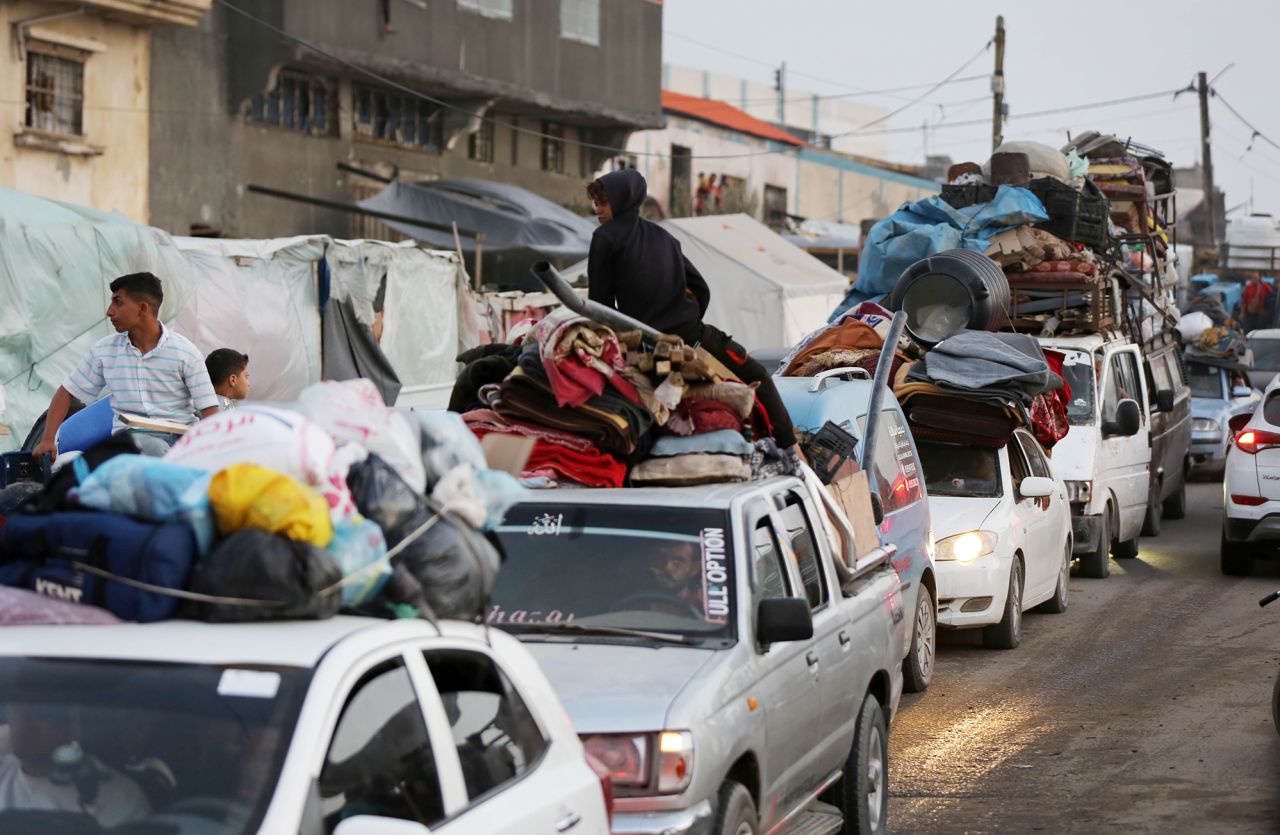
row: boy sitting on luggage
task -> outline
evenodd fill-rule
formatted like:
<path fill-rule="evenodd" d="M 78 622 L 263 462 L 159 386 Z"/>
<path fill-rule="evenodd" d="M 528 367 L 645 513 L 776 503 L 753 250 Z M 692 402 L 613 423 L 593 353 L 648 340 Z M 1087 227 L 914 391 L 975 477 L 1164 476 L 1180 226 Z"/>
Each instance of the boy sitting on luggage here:
<path fill-rule="evenodd" d="M 663 333 L 679 336 L 687 344 L 705 349 L 744 382 L 757 385 L 756 396 L 770 422 L 774 441 L 782 449 L 794 448 L 797 440 L 791 420 L 767 370 L 748 355 L 745 349 L 724 332 L 702 320 L 710 301 L 710 290 L 703 277 L 682 252 L 679 242 L 662 227 L 638 216 L 647 193 L 647 185 L 642 175 L 632 168 L 603 175 L 586 187 L 601 226 L 593 232 L 588 261 L 589 299 L 613 308 Z"/>
<path fill-rule="evenodd" d="M 221 348 L 210 353 L 205 362 L 211 382 L 223 410 L 234 408 L 237 401 L 247 399 L 249 391 L 248 355 L 229 348 Z"/>

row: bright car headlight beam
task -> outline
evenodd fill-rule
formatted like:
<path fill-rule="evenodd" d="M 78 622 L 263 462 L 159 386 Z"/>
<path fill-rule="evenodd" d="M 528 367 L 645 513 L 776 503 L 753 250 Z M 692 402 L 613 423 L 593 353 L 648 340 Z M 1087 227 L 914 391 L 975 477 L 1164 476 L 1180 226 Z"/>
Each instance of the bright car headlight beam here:
<path fill-rule="evenodd" d="M 961 562 L 970 562 L 995 551 L 998 541 L 998 536 L 990 531 L 971 531 L 945 538 L 937 543 L 937 559 L 944 560 L 953 560 Z"/>

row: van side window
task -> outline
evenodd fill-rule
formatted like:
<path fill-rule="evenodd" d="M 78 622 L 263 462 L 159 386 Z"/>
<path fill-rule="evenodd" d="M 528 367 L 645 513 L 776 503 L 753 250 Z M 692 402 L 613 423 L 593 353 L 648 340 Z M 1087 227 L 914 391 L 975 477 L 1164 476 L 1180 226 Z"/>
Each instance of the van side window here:
<path fill-rule="evenodd" d="M 798 565 L 799 571 L 811 609 L 816 609 L 826 603 L 828 597 L 825 577 L 819 558 L 818 545 L 814 538 L 814 530 L 810 523 L 800 498 L 793 492 L 788 492 L 780 515 Z"/>
<path fill-rule="evenodd" d="M 440 650 L 423 653 L 450 721 L 469 799 L 473 802 L 529 771 L 548 745 L 531 713 L 508 679 L 488 655 L 462 650 Z"/>
<path fill-rule="evenodd" d="M 1168 367 L 1171 383 L 1175 392 L 1183 390 L 1186 386 L 1185 380 L 1186 376 L 1183 370 L 1180 354 L 1175 351 L 1168 355 Z"/>
<path fill-rule="evenodd" d="M 757 523 L 752 536 L 752 550 L 754 569 L 752 592 L 754 609 L 760 600 L 774 598 L 781 598 L 789 596 L 785 570 L 781 562 L 781 556 L 768 517 L 764 517 Z"/>
<path fill-rule="evenodd" d="M 318 782 L 326 831 L 332 833 L 342 819 L 358 813 L 400 819 L 433 826 L 444 818 L 444 807 L 435 759 L 417 695 L 401 659 L 397 658 L 383 663 L 364 675 L 353 689 L 340 716 Z"/>
<path fill-rule="evenodd" d="M 1111 370 L 1104 397 L 1104 414 L 1109 419 L 1114 417 L 1116 407 L 1119 401 L 1125 399 L 1133 399 L 1138 405 L 1140 412 L 1145 412 L 1145 404 L 1141 398 L 1141 390 L 1135 358 L 1131 351 L 1122 351 L 1111 355 Z"/>
<path fill-rule="evenodd" d="M 1169 367 L 1171 358 L 1169 354 L 1160 354 L 1150 358 L 1148 362 L 1148 369 L 1149 373 L 1148 398 L 1149 404 L 1154 407 L 1159 390 L 1170 390 L 1174 388 L 1170 374 Z"/>

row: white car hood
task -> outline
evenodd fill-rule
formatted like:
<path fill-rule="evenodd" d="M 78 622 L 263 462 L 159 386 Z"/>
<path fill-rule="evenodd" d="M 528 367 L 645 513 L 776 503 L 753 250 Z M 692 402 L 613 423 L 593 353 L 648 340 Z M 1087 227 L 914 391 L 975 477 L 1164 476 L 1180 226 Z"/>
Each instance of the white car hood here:
<path fill-rule="evenodd" d="M 1001 504 L 1002 498 L 990 498 L 935 496 L 931 495 L 928 500 L 934 531 L 935 541 L 939 541 L 947 537 L 970 531 L 983 529 L 992 515 Z"/>

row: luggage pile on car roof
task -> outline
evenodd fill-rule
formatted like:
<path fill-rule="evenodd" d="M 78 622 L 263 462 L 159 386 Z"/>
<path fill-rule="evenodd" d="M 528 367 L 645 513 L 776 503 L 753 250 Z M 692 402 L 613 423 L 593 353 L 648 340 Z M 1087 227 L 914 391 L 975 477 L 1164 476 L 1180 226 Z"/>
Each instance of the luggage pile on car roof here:
<path fill-rule="evenodd" d="M 163 459 L 140 456 L 129 435 L 116 435 L 61 466 L 44 485 L 20 483 L 0 491 L 0 585 L 7 586 L 0 621 L 25 608 L 18 600 L 30 593 L 101 607 L 120 619 L 145 622 L 184 617 L 220 622 L 330 617 L 340 611 L 374 616 L 478 617 L 499 568 L 500 555 L 489 533 L 525 491 L 514 477 L 488 468 L 481 445 L 456 414 L 402 413 L 385 406 L 376 387 L 366 380 L 314 384 L 286 407 L 249 404 L 211 416 L 192 427 Z"/>
<path fill-rule="evenodd" d="M 510 344 L 490 346 L 470 354 L 450 401 L 476 436 L 514 435 L 532 439 L 532 450 L 521 474 L 527 486 L 677 486 L 736 481 L 795 471 L 795 461 L 775 446 L 753 390 L 707 353 L 668 336 L 647 344 L 638 332 L 620 332 L 566 308 L 558 308 L 523 333 L 516 332 Z"/>

